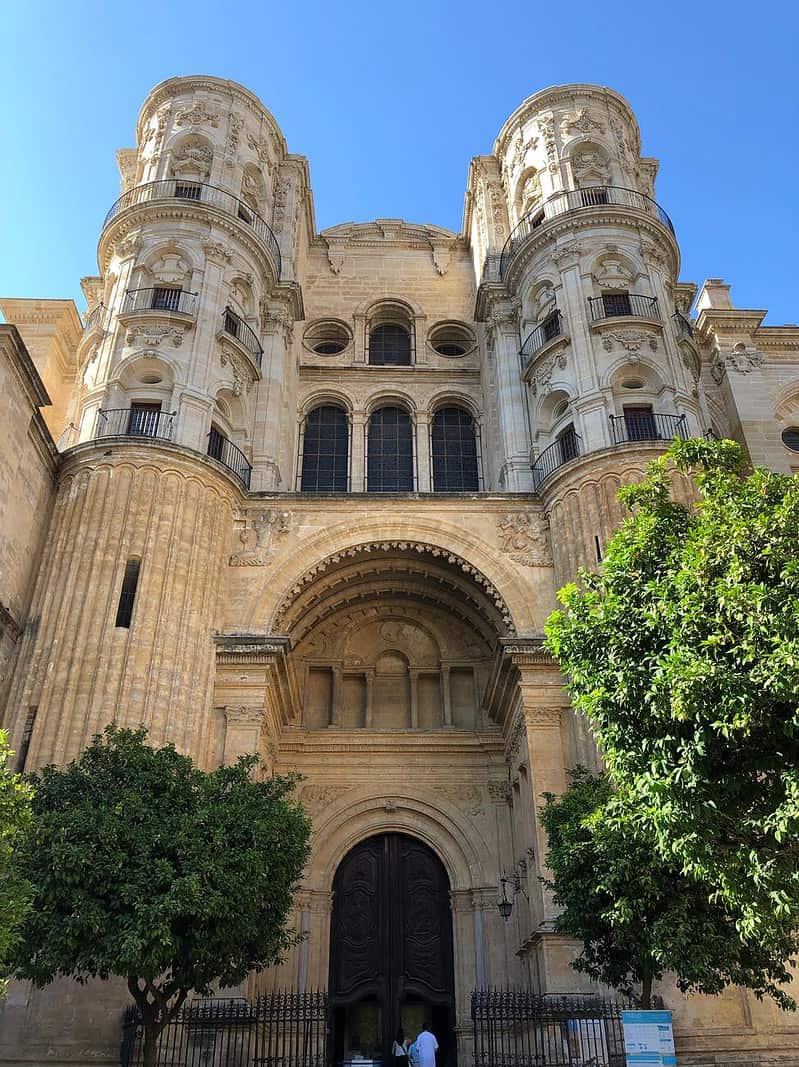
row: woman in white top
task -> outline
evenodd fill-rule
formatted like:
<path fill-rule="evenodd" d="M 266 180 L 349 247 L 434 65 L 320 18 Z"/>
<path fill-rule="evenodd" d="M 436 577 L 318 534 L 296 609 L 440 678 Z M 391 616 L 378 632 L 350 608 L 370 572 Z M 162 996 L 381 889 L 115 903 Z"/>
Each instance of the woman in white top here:
<path fill-rule="evenodd" d="M 397 1032 L 392 1048 L 392 1067 L 407 1067 L 408 1061 L 408 1057 L 407 1053 L 408 1043 L 405 1038 L 403 1029 L 400 1027 Z"/>

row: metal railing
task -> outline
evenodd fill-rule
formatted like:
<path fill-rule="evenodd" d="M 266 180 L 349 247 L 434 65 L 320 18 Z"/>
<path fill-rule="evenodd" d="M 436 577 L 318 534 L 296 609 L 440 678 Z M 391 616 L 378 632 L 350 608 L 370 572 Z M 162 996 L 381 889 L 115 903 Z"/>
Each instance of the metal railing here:
<path fill-rule="evenodd" d="M 142 408 L 130 407 L 131 408 L 98 410 L 96 417 L 93 438 L 100 438 L 121 436 L 125 437 L 152 438 L 171 440 L 175 413 Z"/>
<path fill-rule="evenodd" d="M 253 1001 L 222 997 L 192 1001 L 182 1008 L 163 1030 L 158 1040 L 156 1059 L 157 1067 L 210 1067 L 240 1067 L 249 1063 L 262 1067 L 325 1067 L 327 1052 L 328 999 L 326 992 L 278 992 L 261 996 Z M 131 1007 L 125 1015 L 120 1059 L 122 1067 L 141 1067 L 143 1060 L 143 1027 L 137 1010 Z"/>
<path fill-rule="evenodd" d="M 678 338 L 684 336 L 691 338 L 693 337 L 693 327 L 690 321 L 678 311 L 675 311 L 672 317 L 675 324 L 675 330 Z"/>
<path fill-rule="evenodd" d="M 226 307 L 223 313 L 223 331 L 235 338 L 246 348 L 260 369 L 262 359 L 263 349 L 255 332 L 243 319 L 230 308 Z"/>
<path fill-rule="evenodd" d="M 246 489 L 250 488 L 252 467 L 245 455 L 240 449 L 218 431 L 212 428 L 208 435 L 207 455 L 221 463 L 239 479 Z"/>
<path fill-rule="evenodd" d="M 590 1067 L 624 1067 L 625 1057 L 622 1011 L 633 1006 L 630 1002 L 596 995 L 555 996 L 534 994 L 518 990 L 480 990 L 471 994 L 471 1013 L 473 1022 L 475 1067 Z"/>
<path fill-rule="evenodd" d="M 643 411 L 628 411 L 620 416 L 609 416 L 613 444 L 618 444 L 635 442 L 670 441 L 676 437 L 687 439 L 689 434 L 685 415 L 673 415 L 641 410 Z"/>
<path fill-rule="evenodd" d="M 533 491 L 537 492 L 540 485 L 559 467 L 570 460 L 576 458 L 582 454 L 582 444 L 580 436 L 576 432 L 572 431 L 564 434 L 537 456 L 532 466 Z"/>
<path fill-rule="evenodd" d="M 84 324 L 84 330 L 87 331 L 102 324 L 106 309 L 104 304 L 100 301 L 86 316 Z"/>
<path fill-rule="evenodd" d="M 550 219 L 571 211 L 609 205 L 629 208 L 649 215 L 657 219 L 674 235 L 674 227 L 667 213 L 651 198 L 635 190 L 611 186 L 593 186 L 581 189 L 560 191 L 549 198 L 523 218 L 512 231 L 503 248 L 500 258 L 499 274 L 502 279 L 515 253 L 531 234 Z"/>
<path fill-rule="evenodd" d="M 193 315 L 195 302 L 197 294 L 180 289 L 167 287 L 151 287 L 147 288 L 131 289 L 126 291 L 123 303 L 123 313 L 148 310 L 154 310 Z"/>
<path fill-rule="evenodd" d="M 520 354 L 522 370 L 526 367 L 538 351 L 551 340 L 562 335 L 563 331 L 562 317 L 559 309 L 554 309 L 534 330 L 529 333 L 520 350 Z"/>
<path fill-rule="evenodd" d="M 194 181 L 172 178 L 137 185 L 126 191 L 112 206 L 105 217 L 104 226 L 123 210 L 140 204 L 158 200 L 183 200 L 206 204 L 242 221 L 260 238 L 270 251 L 279 277 L 281 269 L 281 258 L 280 249 L 274 233 L 266 221 L 249 206 L 228 192 L 215 186 Z"/>
<path fill-rule="evenodd" d="M 592 321 L 597 321 L 608 318 L 629 316 L 656 319 L 660 320 L 660 315 L 657 298 L 631 293 L 619 292 L 604 294 L 599 297 L 589 297 L 588 302 Z"/>

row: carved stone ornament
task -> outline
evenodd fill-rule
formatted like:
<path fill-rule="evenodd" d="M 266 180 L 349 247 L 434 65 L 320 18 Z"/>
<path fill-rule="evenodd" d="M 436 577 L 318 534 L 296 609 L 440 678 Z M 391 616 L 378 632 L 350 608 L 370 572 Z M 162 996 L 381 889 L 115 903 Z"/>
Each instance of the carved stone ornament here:
<path fill-rule="evenodd" d="M 540 179 L 537 172 L 533 171 L 524 177 L 519 194 L 522 216 L 527 215 L 542 200 L 542 191 Z"/>
<path fill-rule="evenodd" d="M 456 807 L 465 810 L 467 814 L 473 817 L 477 817 L 483 814 L 483 797 L 481 791 L 478 787 L 470 785 L 452 785 L 438 788 L 437 792 Z"/>
<path fill-rule="evenodd" d="M 208 238 L 203 241 L 203 248 L 208 259 L 224 264 L 229 263 L 233 254 L 233 250 L 221 242 Z"/>
<path fill-rule="evenodd" d="M 207 178 L 209 176 L 213 157 L 212 149 L 206 143 L 197 141 L 187 141 L 180 148 L 173 158 L 172 163 L 175 173 L 179 176 L 183 176 Z"/>
<path fill-rule="evenodd" d="M 513 561 L 525 566 L 548 566 L 552 564 L 546 521 L 534 512 L 515 512 L 497 518 L 496 525 L 500 549 L 510 557 Z"/>
<path fill-rule="evenodd" d="M 239 115 L 235 113 L 231 113 L 229 119 L 229 125 L 227 138 L 225 148 L 225 165 L 230 166 L 234 165 L 240 141 L 241 132 L 244 125 L 244 119 Z"/>
<path fill-rule="evenodd" d="M 714 352 L 711 364 L 711 373 L 714 380 L 719 385 L 723 379 L 725 372 L 732 371 L 741 374 L 747 374 L 761 367 L 765 361 L 762 353 L 753 347 L 738 342 L 730 352 L 722 353 L 717 348 Z"/>
<path fill-rule="evenodd" d="M 281 177 L 276 184 L 274 192 L 274 200 L 273 219 L 275 230 L 283 230 L 285 223 L 288 212 L 288 205 L 292 184 L 290 179 L 286 177 Z"/>
<path fill-rule="evenodd" d="M 551 173 L 555 173 L 558 169 L 557 154 L 557 148 L 555 136 L 555 123 L 554 116 L 544 116 L 538 119 L 538 127 L 544 142 L 544 145 L 548 160 L 548 168 Z"/>
<path fill-rule="evenodd" d="M 328 262 L 331 272 L 335 275 L 339 275 L 343 266 L 345 261 L 344 246 L 327 238 L 326 242 L 327 246 L 327 256 Z"/>
<path fill-rule="evenodd" d="M 440 276 L 445 276 L 449 268 L 451 259 L 451 249 L 447 246 L 433 243 L 432 248 L 433 265 Z"/>
<path fill-rule="evenodd" d="M 118 168 L 120 173 L 121 191 L 123 193 L 127 192 L 136 183 L 137 157 L 137 153 L 136 149 L 119 149 L 116 153 L 116 157 Z"/>
<path fill-rule="evenodd" d="M 142 244 L 142 238 L 140 233 L 131 233 L 119 239 L 114 246 L 114 251 L 118 258 L 127 258 L 137 255 L 141 248 Z"/>
<path fill-rule="evenodd" d="M 179 127 L 186 125 L 198 125 L 206 123 L 214 128 L 218 127 L 220 114 L 201 101 L 196 100 L 191 107 L 180 111 L 176 114 L 175 121 L 175 125 Z"/>
<path fill-rule="evenodd" d="M 269 140 L 260 141 L 251 134 L 248 134 L 247 139 L 248 146 L 257 156 L 260 162 L 263 166 L 268 175 L 271 171 L 271 164 L 270 155 L 271 145 Z"/>
<path fill-rule="evenodd" d="M 533 395 L 537 395 L 540 389 L 543 393 L 548 393 L 554 373 L 558 369 L 564 369 L 567 365 L 567 357 L 566 352 L 562 350 L 553 353 L 544 360 L 530 379 L 530 388 Z"/>
<path fill-rule="evenodd" d="M 507 779 L 496 781 L 489 781 L 488 786 L 489 796 L 493 803 L 502 804 L 506 804 L 512 800 L 512 789 L 511 784 Z"/>
<path fill-rule="evenodd" d="M 265 712 L 263 707 L 241 706 L 228 706 L 224 709 L 226 721 L 229 726 L 240 726 L 249 727 L 260 726 L 263 722 Z"/>
<path fill-rule="evenodd" d="M 184 281 L 190 271 L 189 264 L 176 253 L 164 253 L 157 262 L 151 265 L 150 270 L 154 278 L 158 281 L 170 284 Z"/>
<path fill-rule="evenodd" d="M 512 764 L 518 755 L 526 730 L 525 722 L 523 716 L 517 713 L 509 732 L 505 747 L 505 757 L 507 763 Z M 512 797 L 512 793 L 510 787 L 510 782 L 506 781 L 507 790 L 504 799 L 510 801 Z"/>
<path fill-rule="evenodd" d="M 564 135 L 576 130 L 584 134 L 589 134 L 595 131 L 603 134 L 605 128 L 602 123 L 592 118 L 587 108 L 580 108 L 574 114 L 565 116 L 562 119 L 560 125 Z"/>
<path fill-rule="evenodd" d="M 168 342 L 175 348 L 181 347 L 185 334 L 185 329 L 181 327 L 144 324 L 133 324 L 128 328 L 125 339 L 128 345 L 141 343 L 147 346 L 155 347 Z"/>
<path fill-rule="evenodd" d="M 291 513 L 274 509 L 258 509 L 244 513 L 242 527 L 239 534 L 239 539 L 242 547 L 230 556 L 229 562 L 231 566 L 266 566 L 274 554 L 274 542 L 286 535 L 290 525 Z"/>
<path fill-rule="evenodd" d="M 652 332 L 634 329 L 619 329 L 603 333 L 602 340 L 604 349 L 610 353 L 613 349 L 614 342 L 619 345 L 629 354 L 638 353 L 646 343 L 654 353 L 658 350 L 657 335 Z"/>
<path fill-rule="evenodd" d="M 298 799 L 308 808 L 327 808 L 347 791 L 345 787 L 317 784 L 308 784 L 303 786 Z"/>
<path fill-rule="evenodd" d="M 552 250 L 551 257 L 560 270 L 563 270 L 578 265 L 583 251 L 582 247 L 577 241 Z"/>
<path fill-rule="evenodd" d="M 603 185 L 609 180 L 609 169 L 606 158 L 599 151 L 591 150 L 587 150 L 576 153 L 572 160 L 572 170 L 575 177 L 584 185 Z"/>
<path fill-rule="evenodd" d="M 595 274 L 595 279 L 602 288 L 627 290 L 633 280 L 633 273 L 620 258 L 611 254 L 604 257 L 599 265 Z"/>
<path fill-rule="evenodd" d="M 560 728 L 562 714 L 564 709 L 560 707 L 545 707 L 533 706 L 524 708 L 524 717 L 527 729 L 548 728 Z"/>
<path fill-rule="evenodd" d="M 518 331 L 520 315 L 520 307 L 516 302 L 508 301 L 500 301 L 493 304 L 488 319 L 489 331 L 494 332 L 514 333 Z"/>
<path fill-rule="evenodd" d="M 646 262 L 662 270 L 666 270 L 668 266 L 668 258 L 663 249 L 659 246 L 651 242 L 645 241 L 641 241 L 641 252 L 643 257 Z"/>

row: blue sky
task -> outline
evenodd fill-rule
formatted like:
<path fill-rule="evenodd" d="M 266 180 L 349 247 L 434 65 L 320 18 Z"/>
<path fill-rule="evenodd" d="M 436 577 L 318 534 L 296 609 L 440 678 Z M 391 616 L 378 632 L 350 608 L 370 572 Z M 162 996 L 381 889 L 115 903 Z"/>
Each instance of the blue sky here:
<path fill-rule="evenodd" d="M 682 278 L 725 277 L 737 306 L 769 308 L 768 323 L 799 322 L 799 288 L 795 276 L 799 159 L 797 65 L 799 18 L 795 4 L 698 2 L 693 4 L 504 2 L 340 3 L 209 3 L 204 0 L 137 0 L 133 3 L 0 1 L 4 55 L 0 76 L 4 120 L 0 196 L 0 295 L 76 298 L 82 310 L 79 277 L 96 272 L 96 241 L 104 213 L 119 193 L 114 150 L 132 145 L 136 115 L 147 92 L 156 82 L 178 74 L 207 73 L 237 80 L 258 94 L 280 123 L 291 151 L 309 156 L 318 228 L 350 220 L 397 217 L 459 229 L 469 157 L 489 151 L 503 121 L 525 97 L 545 86 L 573 81 L 604 83 L 627 95 L 640 120 L 645 153 L 662 159 L 656 197 L 675 221 L 683 255 Z"/>

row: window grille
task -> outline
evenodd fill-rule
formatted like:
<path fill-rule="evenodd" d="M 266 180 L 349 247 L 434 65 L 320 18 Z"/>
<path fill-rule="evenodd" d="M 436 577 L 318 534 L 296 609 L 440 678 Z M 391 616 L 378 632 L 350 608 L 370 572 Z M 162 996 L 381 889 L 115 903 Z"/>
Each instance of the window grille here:
<path fill-rule="evenodd" d="M 182 292 L 180 288 L 160 286 L 162 287 L 154 287 L 152 293 L 152 308 L 157 309 L 173 311 L 180 311 L 180 300 Z"/>
<path fill-rule="evenodd" d="M 129 559 L 126 565 L 120 595 L 115 624 L 116 627 L 129 628 L 131 624 L 132 615 L 139 577 L 140 565 L 140 559 Z"/>
<path fill-rule="evenodd" d="M 388 406 L 375 411 L 369 422 L 367 468 L 367 490 L 371 492 L 387 492 L 412 491 L 414 487 L 413 433 L 410 416 L 400 408 Z"/>
<path fill-rule="evenodd" d="M 174 197 L 189 200 L 200 200 L 202 187 L 199 183 L 176 181 Z"/>
<path fill-rule="evenodd" d="M 207 454 L 213 458 L 221 461 L 223 456 L 225 445 L 228 439 L 218 428 L 212 425 L 209 434 L 208 441 Z"/>
<path fill-rule="evenodd" d="M 622 316 L 628 316 L 632 315 L 632 310 L 630 296 L 628 292 L 621 291 L 619 292 L 602 294 L 602 301 L 605 317 Z"/>
<path fill-rule="evenodd" d="M 478 467 L 475 426 L 471 415 L 461 407 L 444 407 L 435 413 L 432 428 L 432 449 L 433 487 L 435 491 L 475 491 L 479 489 Z"/>
<path fill-rule="evenodd" d="M 301 480 L 300 489 L 306 492 L 348 491 L 348 419 L 345 411 L 335 405 L 323 405 L 311 411 L 306 418 L 304 432 Z"/>
<path fill-rule="evenodd" d="M 140 436 L 153 437 L 158 436 L 159 417 L 161 409 L 161 403 L 151 403 L 137 402 L 131 404 L 128 425 L 127 434 L 131 436 Z"/>
<path fill-rule="evenodd" d="M 411 365 L 411 341 L 409 331 L 400 325 L 392 324 L 382 324 L 371 330 L 369 344 L 369 363 L 375 365 Z"/>
<path fill-rule="evenodd" d="M 576 457 L 579 453 L 579 444 L 577 435 L 573 424 L 568 424 L 557 436 L 556 440 L 559 446 L 560 456 L 560 462 L 564 463 Z"/>
<path fill-rule="evenodd" d="M 655 419 L 651 406 L 625 406 L 623 410 L 627 439 L 631 441 L 644 441 L 657 439 L 659 435 L 656 430 Z"/>

